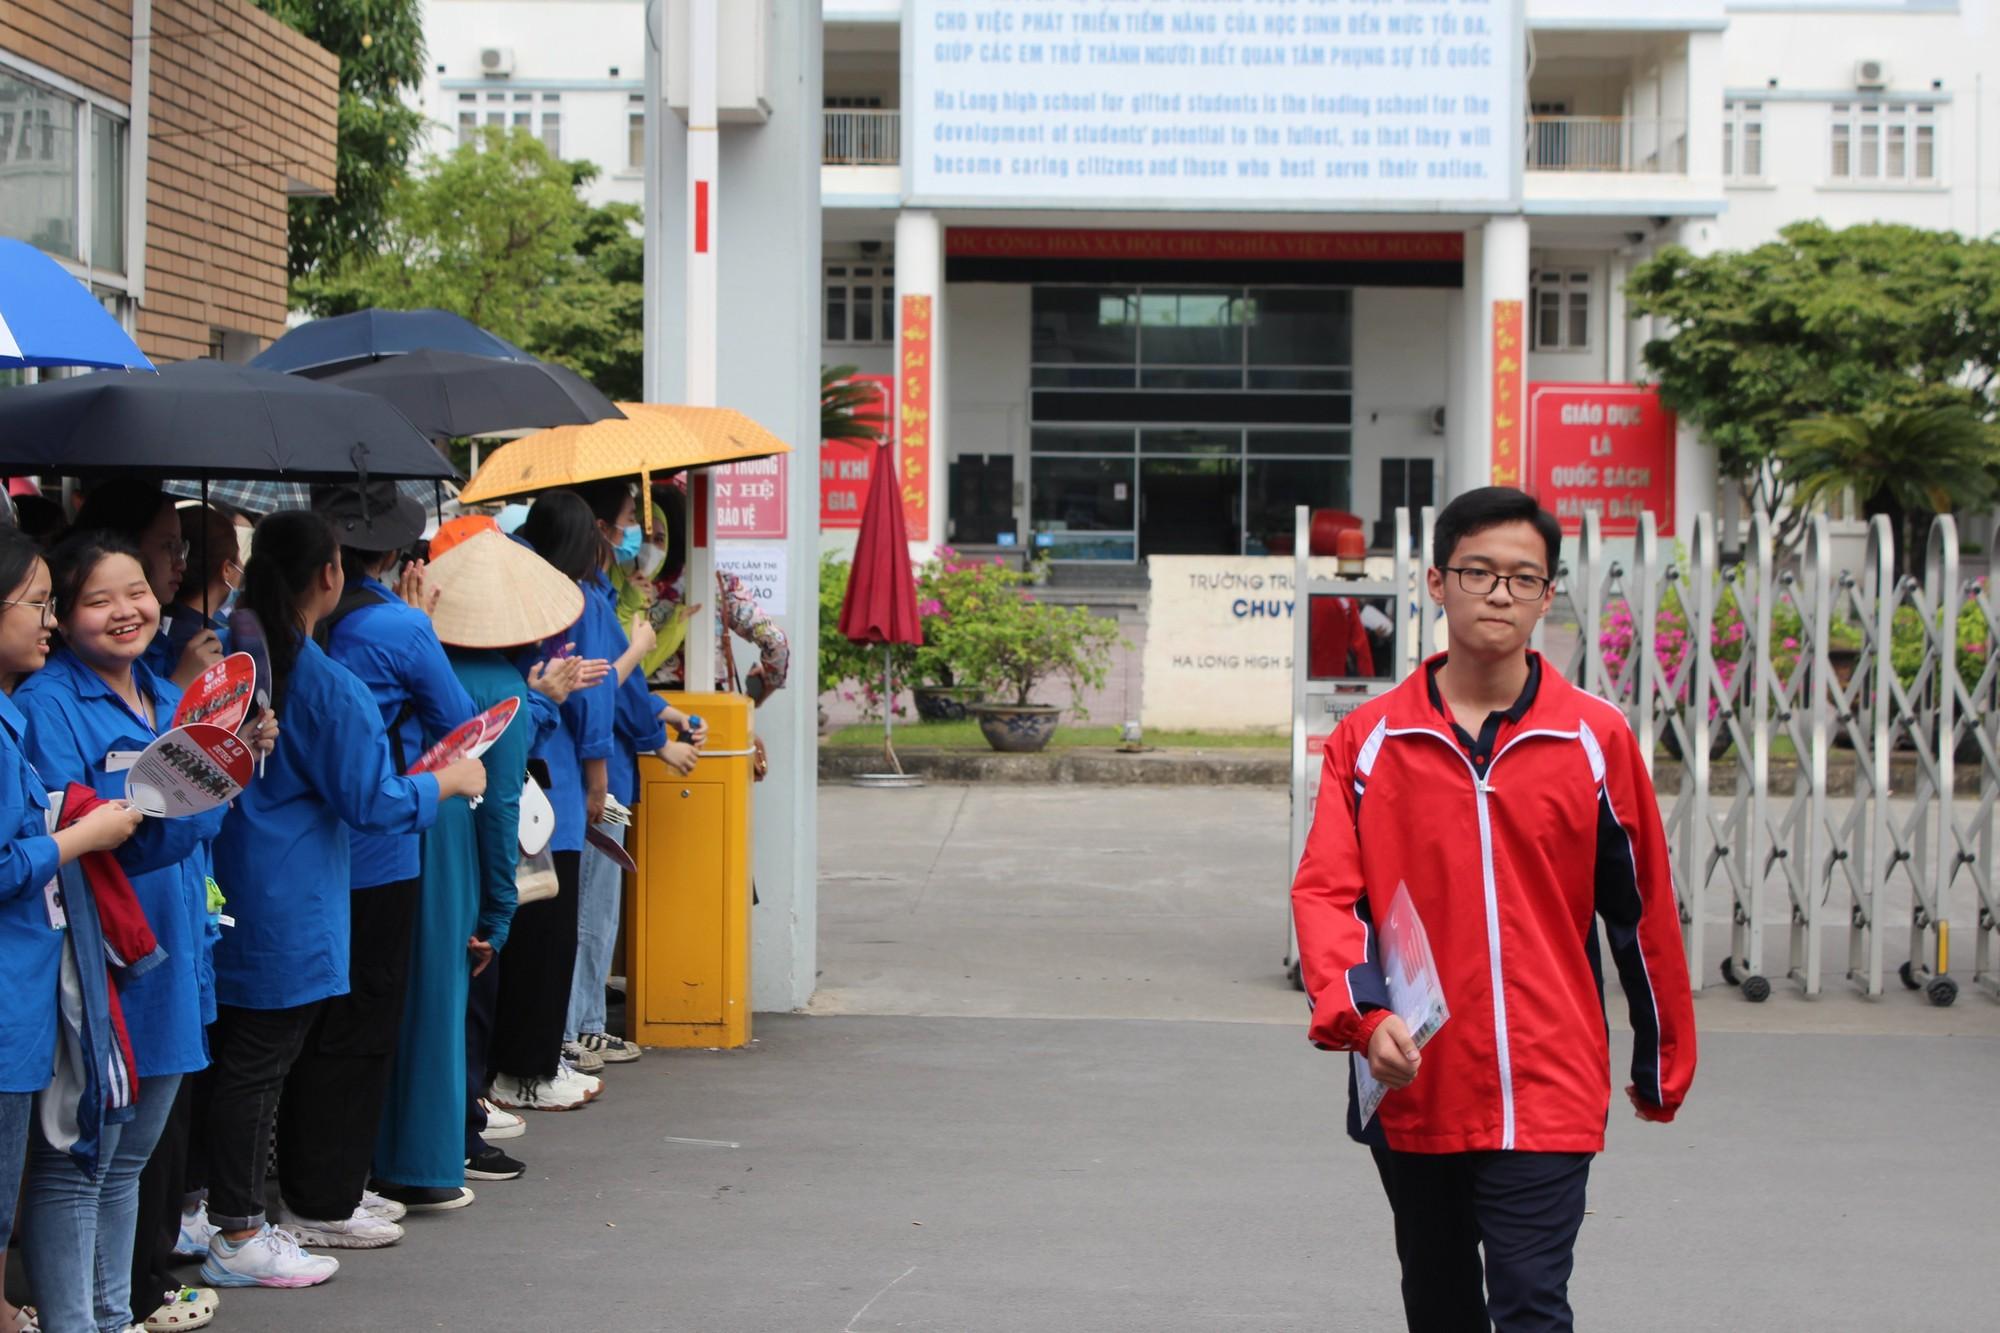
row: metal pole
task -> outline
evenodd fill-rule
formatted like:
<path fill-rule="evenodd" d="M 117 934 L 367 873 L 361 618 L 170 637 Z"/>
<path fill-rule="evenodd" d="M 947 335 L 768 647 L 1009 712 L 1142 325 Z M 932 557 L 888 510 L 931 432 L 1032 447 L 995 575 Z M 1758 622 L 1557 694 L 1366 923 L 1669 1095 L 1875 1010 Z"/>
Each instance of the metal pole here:
<path fill-rule="evenodd" d="M 719 57 L 719 0 L 690 0 L 686 54 L 689 96 L 686 130 L 686 188 L 687 230 L 685 334 L 685 399 L 692 406 L 717 405 L 718 306 L 717 237 L 719 155 L 717 68 Z M 716 595 L 712 488 L 690 473 L 688 486 L 689 530 L 685 598 L 698 608 L 688 624 L 684 684 L 689 691 L 704 692 L 715 688 Z"/>

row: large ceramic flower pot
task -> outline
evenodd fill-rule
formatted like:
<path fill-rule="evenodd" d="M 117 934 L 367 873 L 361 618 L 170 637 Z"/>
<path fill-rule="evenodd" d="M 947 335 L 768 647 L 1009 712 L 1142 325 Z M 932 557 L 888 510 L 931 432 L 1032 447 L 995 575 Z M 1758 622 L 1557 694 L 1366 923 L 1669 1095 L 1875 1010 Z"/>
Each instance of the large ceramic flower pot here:
<path fill-rule="evenodd" d="M 1025 753 L 1042 751 L 1055 733 L 1062 712 L 1058 707 L 1039 705 L 1007 705 L 983 703 L 969 706 L 968 711 L 978 721 L 983 735 L 995 751 Z"/>
<path fill-rule="evenodd" d="M 963 721 L 969 716 L 968 707 L 978 702 L 981 696 L 980 691 L 970 687 L 925 685 L 913 687 L 912 693 L 918 715 L 922 721 Z"/>

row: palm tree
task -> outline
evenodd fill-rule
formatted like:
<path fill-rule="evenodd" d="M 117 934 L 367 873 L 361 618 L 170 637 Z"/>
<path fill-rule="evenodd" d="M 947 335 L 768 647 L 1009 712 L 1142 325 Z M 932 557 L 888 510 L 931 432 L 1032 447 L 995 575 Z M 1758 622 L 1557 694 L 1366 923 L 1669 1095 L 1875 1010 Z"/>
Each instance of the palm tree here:
<path fill-rule="evenodd" d="M 850 365 L 821 367 L 821 436 L 823 440 L 846 441 L 871 444 L 881 441 L 884 423 L 878 414 L 879 404 L 873 387 L 856 380 L 857 367 Z"/>
<path fill-rule="evenodd" d="M 1794 423 L 1778 452 L 1786 477 L 1796 486 L 1794 503 L 1801 509 L 1834 500 L 1849 491 L 1862 502 L 1864 514 L 1888 516 L 1896 538 L 1899 573 L 1922 573 L 1928 515 L 1982 505 L 1993 492 L 1995 466 L 2000 457 L 1992 427 L 1963 407 L 1943 407 L 1917 411 L 1888 411 L 1859 416 L 1821 416 Z"/>

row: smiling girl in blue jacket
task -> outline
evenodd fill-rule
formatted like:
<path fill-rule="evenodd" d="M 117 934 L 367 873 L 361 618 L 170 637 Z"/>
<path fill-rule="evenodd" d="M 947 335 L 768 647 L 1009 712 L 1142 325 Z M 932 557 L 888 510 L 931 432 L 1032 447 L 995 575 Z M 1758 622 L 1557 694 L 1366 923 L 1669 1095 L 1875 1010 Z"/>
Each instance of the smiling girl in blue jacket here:
<path fill-rule="evenodd" d="M 117 855 L 148 923 L 166 954 L 165 962 L 125 982 L 119 989 L 139 1080 L 133 1115 L 93 1179 L 68 1153 L 38 1136 L 30 1147 L 25 1254 L 44 1320 L 51 1328 L 94 1326 L 121 1330 L 132 1323 L 129 1285 L 138 1206 L 139 1177 L 167 1123 L 183 1078 L 207 1066 L 204 1025 L 213 1002 L 206 936 L 208 848 L 223 819 L 220 810 L 188 818 L 148 820 Z M 142 661 L 158 629 L 159 609 L 138 549 L 110 533 L 81 533 L 62 542 L 49 557 L 55 615 L 64 643 L 17 692 L 16 702 L 28 722 L 28 756 L 51 786 L 79 783 L 114 801 L 125 796 L 126 771 L 139 753 L 170 727 L 182 692 L 169 681 L 155 678 Z M 158 1301 L 156 1293 L 138 1293 L 148 1313 Z"/>
<path fill-rule="evenodd" d="M 269 646 L 272 707 L 285 724 L 268 764 L 232 807 L 216 845 L 217 878 L 227 886 L 236 923 L 217 950 L 218 1019 L 213 1034 L 214 1073 L 208 1120 L 210 1222 L 219 1227 L 201 1274 L 211 1285 L 297 1287 L 322 1283 L 337 1270 L 336 1260 L 305 1254 L 288 1234 L 270 1227 L 265 1216 L 266 1149 L 280 1090 L 326 999 L 349 991 L 349 830 L 381 834 L 423 831 L 435 820 L 439 800 L 483 793 L 486 773 L 478 760 L 463 760 L 434 773 L 407 777 L 396 771 L 379 709 L 361 682 L 311 641 L 312 628 L 337 607 L 345 584 L 333 530 L 318 514 L 291 510 L 269 516 L 257 529 L 240 602 L 260 620 Z"/>
<path fill-rule="evenodd" d="M 0 973 L 8 978 L 8 1002 L 0 1008 L 0 1237 L 10 1235 L 31 1122 L 34 1094 L 48 1085 L 54 1060 L 57 1025 L 58 983 L 63 937 L 54 885 L 59 868 L 92 851 L 111 851 L 124 843 L 141 823 L 141 814 L 119 803 L 103 806 L 56 834 L 48 829 L 49 784 L 36 769 L 27 754 L 27 721 L 9 696 L 46 663 L 55 621 L 51 577 L 37 544 L 15 527 L 0 528 L 0 674 L 0 882 Z M 6 1327 L 14 1327 L 15 1312 L 0 1300 Z"/>

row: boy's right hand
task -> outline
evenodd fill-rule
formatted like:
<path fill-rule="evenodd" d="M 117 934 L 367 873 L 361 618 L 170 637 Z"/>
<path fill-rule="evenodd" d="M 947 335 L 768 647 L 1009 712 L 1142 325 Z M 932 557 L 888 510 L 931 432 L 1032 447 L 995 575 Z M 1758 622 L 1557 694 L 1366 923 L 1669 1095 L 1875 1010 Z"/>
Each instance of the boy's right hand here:
<path fill-rule="evenodd" d="M 1393 1012 L 1377 1026 L 1369 1041 L 1366 1053 L 1371 1076 L 1390 1089 L 1401 1089 L 1413 1082 L 1420 1066 L 1421 1055 L 1404 1021 Z"/>

